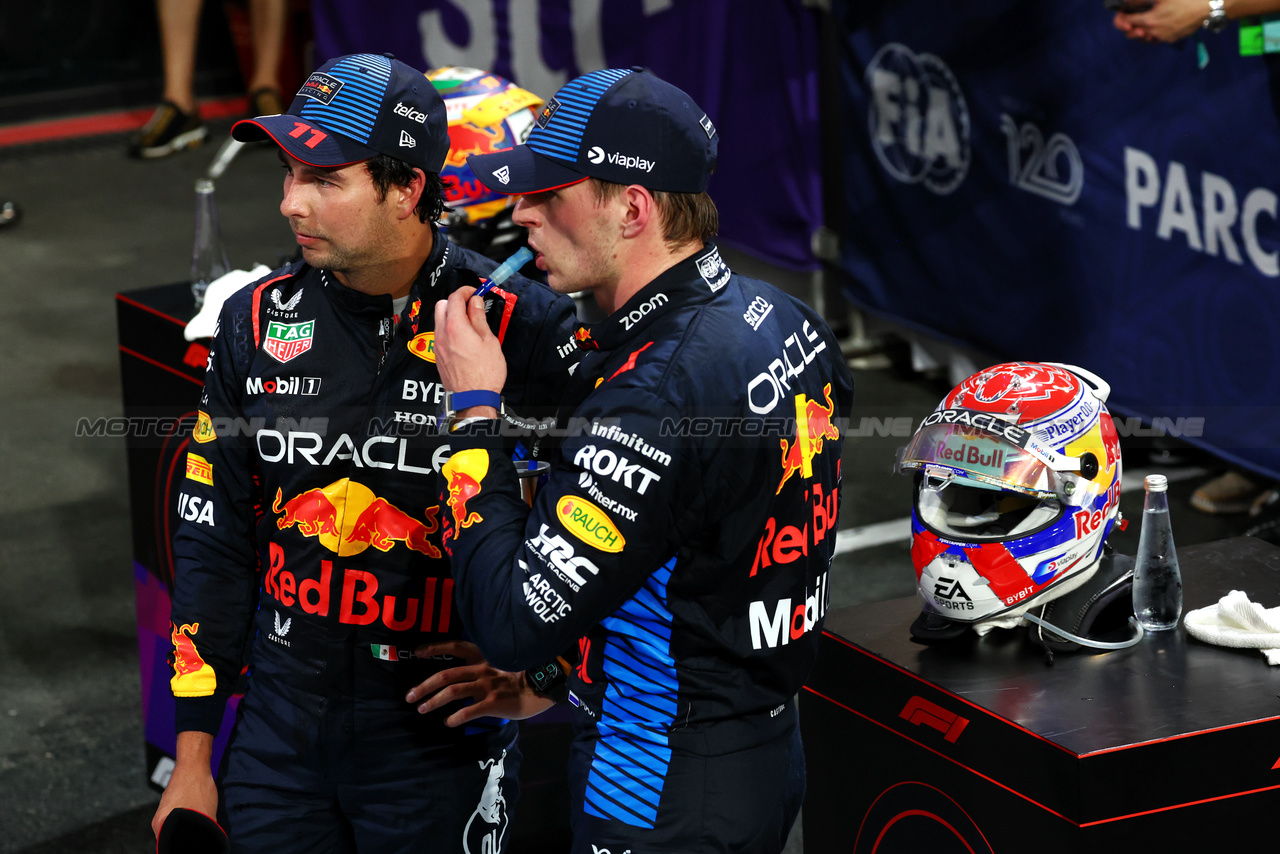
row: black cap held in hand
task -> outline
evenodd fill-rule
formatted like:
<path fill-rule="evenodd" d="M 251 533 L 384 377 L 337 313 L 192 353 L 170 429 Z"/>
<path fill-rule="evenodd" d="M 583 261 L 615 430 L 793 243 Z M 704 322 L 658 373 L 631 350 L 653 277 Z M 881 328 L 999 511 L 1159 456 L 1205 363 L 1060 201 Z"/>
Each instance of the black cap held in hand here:
<path fill-rule="evenodd" d="M 174 808 L 166 818 L 157 839 L 156 854 L 230 854 L 231 846 L 227 835 L 216 821 L 203 813 L 185 808 Z"/>

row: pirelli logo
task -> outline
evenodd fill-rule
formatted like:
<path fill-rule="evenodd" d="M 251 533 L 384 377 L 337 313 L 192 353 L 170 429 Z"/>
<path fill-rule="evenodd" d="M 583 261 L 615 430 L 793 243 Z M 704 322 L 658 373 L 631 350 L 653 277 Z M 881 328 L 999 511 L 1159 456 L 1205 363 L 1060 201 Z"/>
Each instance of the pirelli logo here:
<path fill-rule="evenodd" d="M 189 451 L 186 461 L 186 478 L 212 486 L 213 482 L 213 472 L 211 463 L 201 456 Z"/>

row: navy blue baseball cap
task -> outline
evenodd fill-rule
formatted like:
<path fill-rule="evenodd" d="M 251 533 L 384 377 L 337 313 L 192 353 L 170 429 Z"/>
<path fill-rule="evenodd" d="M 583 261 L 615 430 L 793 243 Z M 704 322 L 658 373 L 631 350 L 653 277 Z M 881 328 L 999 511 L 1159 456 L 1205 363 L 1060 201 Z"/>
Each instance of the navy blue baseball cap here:
<path fill-rule="evenodd" d="M 286 113 L 239 121 L 232 127 L 232 137 L 243 142 L 271 139 L 299 161 L 317 167 L 339 167 L 385 154 L 428 172 L 440 173 L 450 146 L 445 104 L 432 83 L 420 72 L 389 55 L 355 54 L 331 59 L 308 77 Z"/>
<path fill-rule="evenodd" d="M 500 152 L 469 157 L 467 162 L 479 180 L 492 190 L 507 194 L 535 193 L 573 184 L 591 177 L 624 185 L 638 184 L 651 190 L 686 193 L 704 192 L 716 161 L 718 138 L 711 120 L 684 91 L 637 67 L 629 69 L 606 69 L 589 73 L 566 83 L 544 106 L 526 143 Z"/>

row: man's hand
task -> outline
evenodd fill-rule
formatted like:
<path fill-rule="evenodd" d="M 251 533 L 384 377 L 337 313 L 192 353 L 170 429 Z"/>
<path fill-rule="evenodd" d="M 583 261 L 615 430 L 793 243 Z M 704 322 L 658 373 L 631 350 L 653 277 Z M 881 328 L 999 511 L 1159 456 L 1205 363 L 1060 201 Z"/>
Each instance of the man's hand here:
<path fill-rule="evenodd" d="M 151 824 L 153 832 L 157 838 L 165 820 L 173 809 L 181 807 L 198 811 L 212 817 L 217 816 L 218 794 L 211 770 L 213 736 L 207 733 L 188 731 L 178 733 L 175 766 Z"/>
<path fill-rule="evenodd" d="M 483 390 L 501 392 L 506 380 L 507 368 L 499 341 L 490 329 L 484 313 L 483 298 L 472 298 L 475 289 L 463 287 L 437 303 L 435 309 L 435 348 L 436 364 L 445 388 L 452 392 Z"/>
<path fill-rule="evenodd" d="M 461 641 L 451 641 L 420 646 L 414 652 L 420 658 L 447 655 L 466 661 L 466 665 L 450 668 L 436 673 L 408 693 L 405 699 L 411 703 L 428 698 L 418 706 L 419 713 L 426 713 L 454 701 L 468 698 L 475 701 L 449 716 L 444 723 L 451 727 L 457 727 L 477 718 L 489 716 L 518 720 L 531 717 L 554 705 L 554 701 L 534 694 L 521 673 L 502 671 L 489 665 L 473 643 Z"/>
<path fill-rule="evenodd" d="M 1209 12 L 1207 0 L 1154 0 L 1148 10 L 1131 14 L 1117 13 L 1113 20 L 1114 25 L 1129 38 L 1151 42 L 1175 42 L 1188 36 L 1200 29 Z"/>

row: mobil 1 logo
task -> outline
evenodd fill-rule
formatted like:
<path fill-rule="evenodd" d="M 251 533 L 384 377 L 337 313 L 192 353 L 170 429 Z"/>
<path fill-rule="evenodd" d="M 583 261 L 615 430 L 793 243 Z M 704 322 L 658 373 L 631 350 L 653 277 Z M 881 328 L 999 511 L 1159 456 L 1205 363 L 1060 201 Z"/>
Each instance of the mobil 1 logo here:
<path fill-rule="evenodd" d="M 971 157 L 969 112 L 963 93 L 950 69 L 936 56 L 915 53 L 900 42 L 883 45 L 868 64 L 865 77 L 869 97 L 869 130 L 872 144 L 879 162 L 896 179 L 907 184 L 920 184 L 936 194 L 944 195 L 952 192 L 965 180 Z"/>

